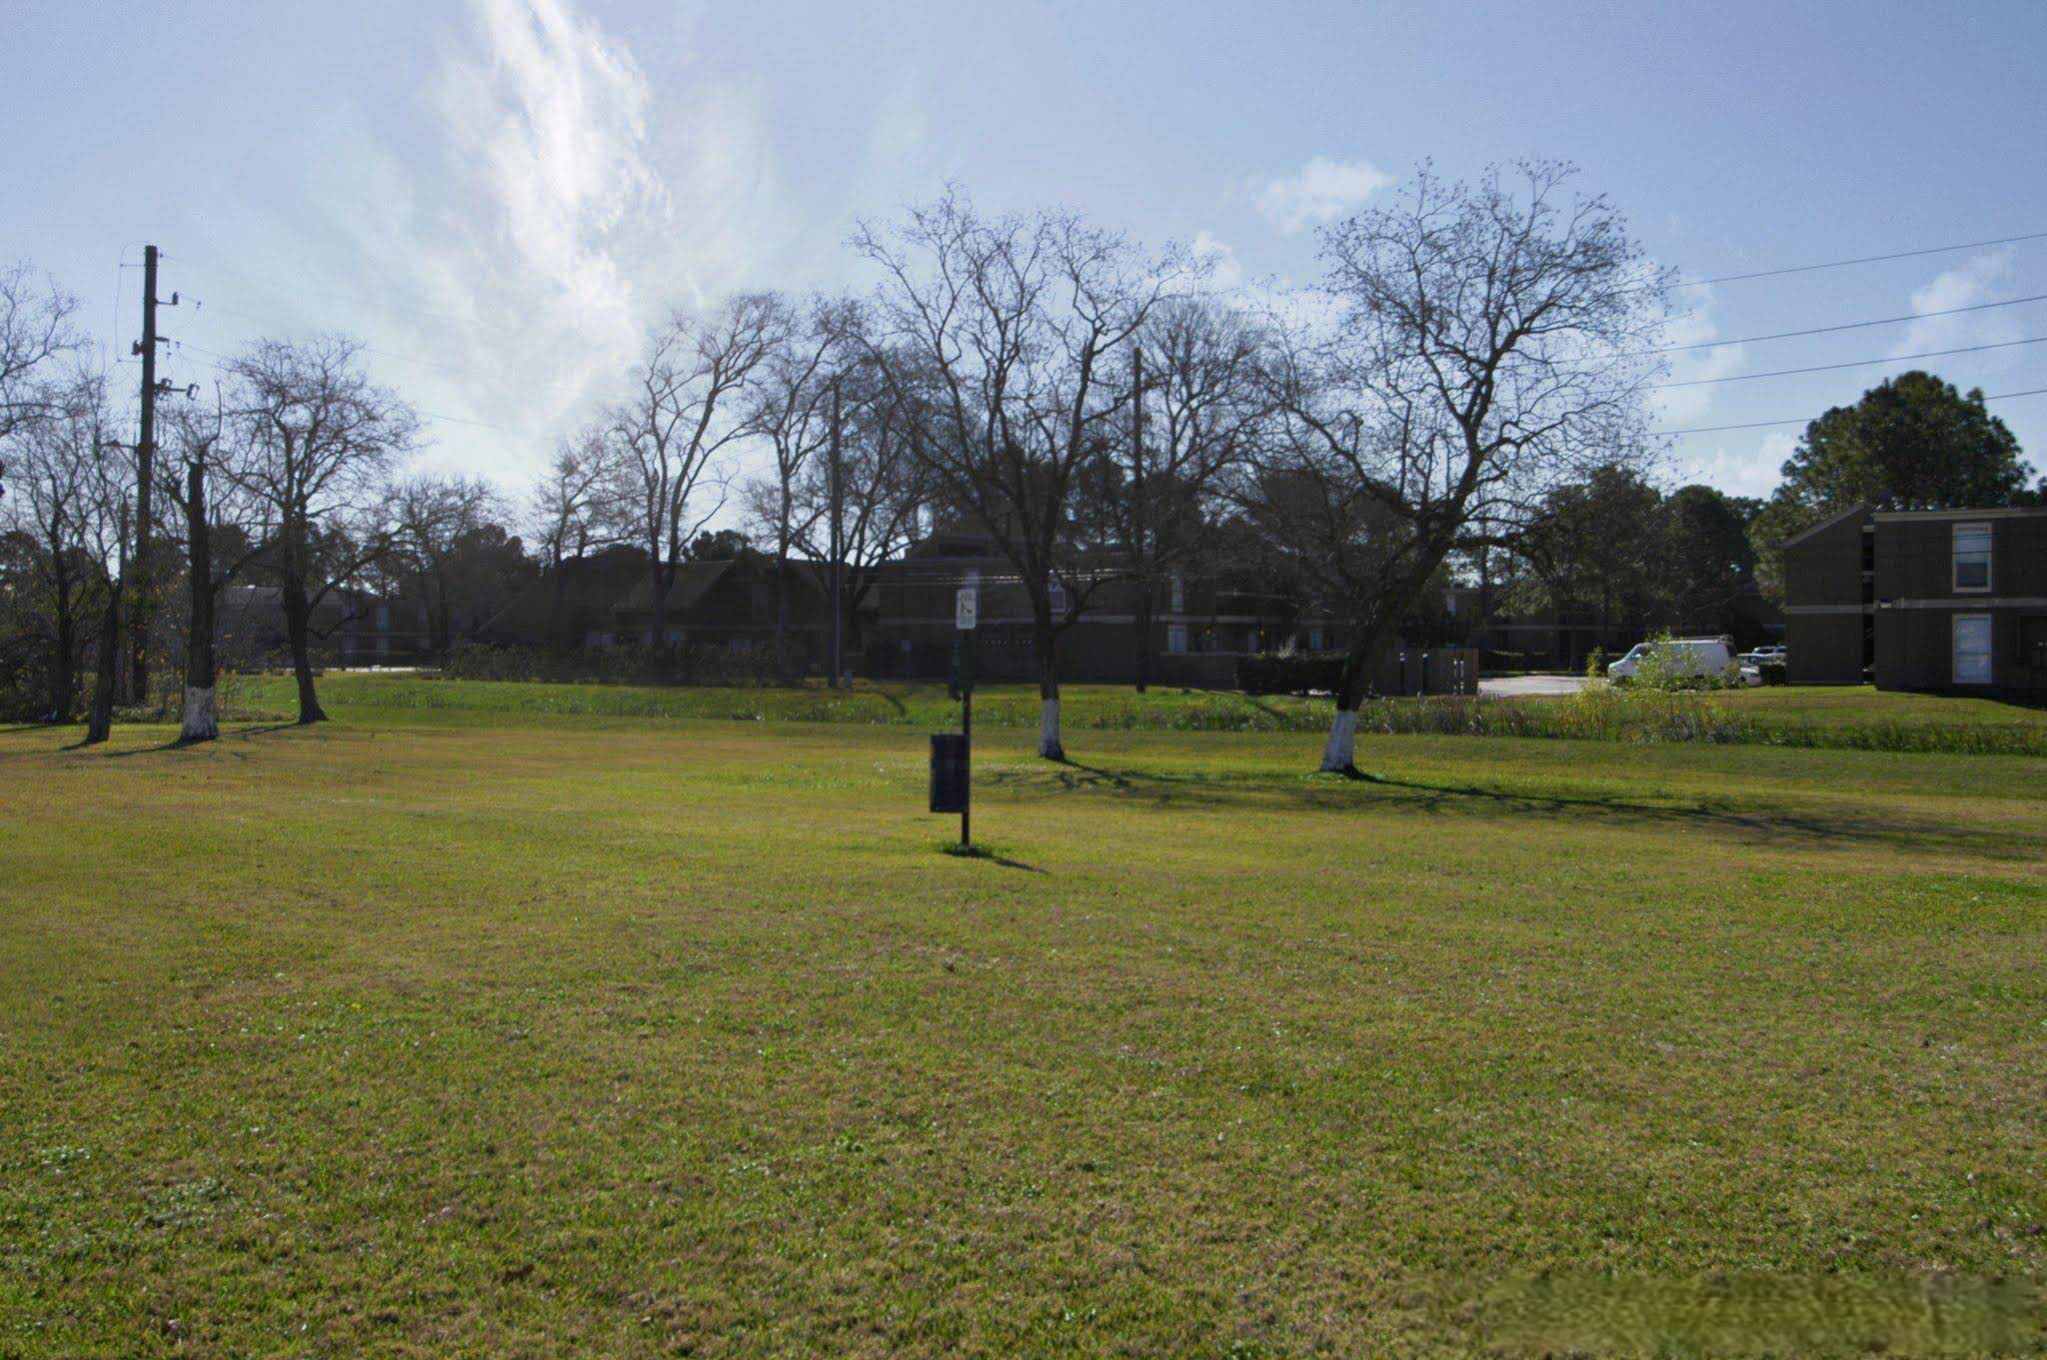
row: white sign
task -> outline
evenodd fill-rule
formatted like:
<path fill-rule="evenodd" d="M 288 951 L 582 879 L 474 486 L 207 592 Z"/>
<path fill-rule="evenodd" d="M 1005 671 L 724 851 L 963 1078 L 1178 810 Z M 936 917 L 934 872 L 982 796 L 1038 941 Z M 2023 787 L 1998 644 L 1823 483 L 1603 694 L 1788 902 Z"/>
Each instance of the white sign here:
<path fill-rule="evenodd" d="M 956 593 L 956 609 L 955 618 L 956 628 L 963 631 L 973 630 L 977 627 L 978 590 L 977 586 L 961 586 Z"/>

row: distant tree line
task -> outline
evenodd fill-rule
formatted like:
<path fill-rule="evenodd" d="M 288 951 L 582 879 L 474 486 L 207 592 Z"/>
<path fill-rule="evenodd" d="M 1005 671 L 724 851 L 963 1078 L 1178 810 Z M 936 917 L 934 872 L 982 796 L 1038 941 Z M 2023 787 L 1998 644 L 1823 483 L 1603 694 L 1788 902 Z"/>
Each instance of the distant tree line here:
<path fill-rule="evenodd" d="M 2019 496 L 2027 472 L 2004 426 L 1927 374 L 1909 374 L 1814 424 L 1767 505 L 1693 486 L 1662 492 L 1645 396 L 1660 370 L 1666 284 L 1607 199 L 1579 191 L 1568 165 L 1529 161 L 1453 182 L 1424 165 L 1382 205 L 1322 229 L 1323 280 L 1303 291 L 1221 289 L 1204 257 L 1177 245 L 1149 251 L 1068 211 L 986 214 L 956 190 L 888 222 L 858 224 L 848 242 L 877 282 L 862 296 L 747 294 L 671 312 L 647 332 L 639 357 L 516 504 L 485 482 L 414 473 L 421 421 L 405 399 L 366 377 L 359 345 L 341 335 L 258 341 L 228 363 L 208 399 L 167 404 L 157 465 L 173 470 L 147 573 L 128 560 L 135 537 L 131 422 L 84 360 L 74 302 L 21 266 L 0 274 L 0 704 L 62 722 L 85 708 L 96 740 L 122 698 L 116 643 L 132 582 L 186 596 L 179 619 L 185 739 L 213 735 L 217 602 L 231 583 L 263 584 L 278 592 L 302 722 L 319 722 L 316 621 L 335 598 L 401 589 L 429 604 L 436 650 L 453 641 L 452 601 L 550 583 L 558 615 L 569 566 L 600 558 L 631 564 L 651 609 L 650 663 L 668 646 L 667 605 L 683 564 L 707 553 L 754 550 L 773 565 L 776 667 L 789 675 L 792 571 L 820 570 L 845 617 L 882 565 L 935 526 L 971 529 L 1009 562 L 1028 602 L 1042 707 L 1040 753 L 1061 758 L 1060 641 L 1111 581 L 1154 587 L 1174 573 L 1231 566 L 1286 588 L 1313 614 L 1341 622 L 1345 656 L 1323 768 L 1348 769 L 1375 650 L 1401 633 L 1438 628 L 1445 585 L 1472 580 L 1609 618 L 1707 616 L 1767 569 L 1770 535 L 1875 490 L 1917 502 Z M 1150 623 L 1140 608 L 1132 644 L 1141 660 Z M 1942 473 L 1960 447 L 1976 473 Z M 1910 453 L 1937 437 L 1939 458 Z"/>

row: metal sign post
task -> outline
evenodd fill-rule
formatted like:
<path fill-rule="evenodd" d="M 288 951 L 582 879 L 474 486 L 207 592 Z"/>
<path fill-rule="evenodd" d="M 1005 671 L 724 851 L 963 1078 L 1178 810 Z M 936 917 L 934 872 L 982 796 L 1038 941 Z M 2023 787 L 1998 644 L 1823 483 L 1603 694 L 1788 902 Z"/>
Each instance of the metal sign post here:
<path fill-rule="evenodd" d="M 956 599 L 956 636 L 952 677 L 948 687 L 949 695 L 962 703 L 961 732 L 931 734 L 929 809 L 932 813 L 960 813 L 960 852 L 971 853 L 971 696 L 977 674 L 973 640 L 977 622 L 978 588 L 974 583 L 960 587 Z"/>

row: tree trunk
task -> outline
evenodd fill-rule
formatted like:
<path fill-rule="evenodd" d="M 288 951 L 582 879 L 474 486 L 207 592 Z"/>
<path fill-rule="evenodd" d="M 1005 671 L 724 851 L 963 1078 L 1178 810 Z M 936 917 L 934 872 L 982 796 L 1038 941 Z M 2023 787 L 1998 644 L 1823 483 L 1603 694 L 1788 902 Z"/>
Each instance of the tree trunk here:
<path fill-rule="evenodd" d="M 666 629 L 667 611 L 667 599 L 672 578 L 672 569 L 663 566 L 657 552 L 650 567 L 650 581 L 653 597 L 651 604 L 652 629 L 648 650 L 650 656 L 664 655 L 667 649 Z"/>
<path fill-rule="evenodd" d="M 1035 606 L 1034 644 L 1040 677 L 1041 709 L 1041 728 L 1037 754 L 1046 759 L 1064 762 L 1065 758 L 1060 732 L 1060 694 L 1057 667 L 1057 638 L 1052 626 L 1049 605 L 1041 603 Z"/>
<path fill-rule="evenodd" d="M 121 648 L 120 621 L 123 591 L 118 577 L 108 583 L 108 598 L 98 641 L 95 689 L 84 744 L 90 745 L 105 742 L 110 737 L 112 712 L 121 668 L 119 664 Z"/>
<path fill-rule="evenodd" d="M 1321 772 L 1355 774 L 1355 737 L 1360 718 L 1360 708 L 1370 689 L 1372 659 L 1384 625 L 1372 623 L 1360 627 L 1346 658 L 1330 732 L 1320 766 Z"/>
<path fill-rule="evenodd" d="M 54 724 L 65 724 L 71 720 L 75 700 L 76 674 L 77 623 L 74 614 L 69 583 L 60 577 L 57 583 L 55 629 L 55 647 L 51 670 L 50 721 Z"/>
<path fill-rule="evenodd" d="M 310 605 L 303 586 L 295 577 L 287 580 L 283 590 L 283 602 L 298 694 L 299 711 L 297 721 L 301 726 L 328 720 L 317 699 L 310 655 Z"/>
<path fill-rule="evenodd" d="M 213 740 L 219 737 L 215 705 L 215 589 L 211 568 L 210 535 L 205 498 L 203 465 L 195 462 L 189 467 L 186 504 L 188 523 L 190 606 L 183 719 L 179 739 L 181 745 Z"/>
<path fill-rule="evenodd" d="M 1135 644 L 1134 671 L 1135 691 L 1141 694 L 1147 692 L 1152 650 L 1152 599 L 1150 584 L 1140 580 L 1135 609 Z"/>
<path fill-rule="evenodd" d="M 561 619 L 565 598 L 565 582 L 562 559 L 557 558 L 553 564 L 553 587 L 547 625 L 547 643 L 550 654 L 559 655 L 565 650 L 561 636 Z"/>
<path fill-rule="evenodd" d="M 788 568 L 786 543 L 778 548 L 776 559 L 775 594 L 774 653 L 777 678 L 786 682 L 793 679 L 787 644 L 788 606 Z"/>

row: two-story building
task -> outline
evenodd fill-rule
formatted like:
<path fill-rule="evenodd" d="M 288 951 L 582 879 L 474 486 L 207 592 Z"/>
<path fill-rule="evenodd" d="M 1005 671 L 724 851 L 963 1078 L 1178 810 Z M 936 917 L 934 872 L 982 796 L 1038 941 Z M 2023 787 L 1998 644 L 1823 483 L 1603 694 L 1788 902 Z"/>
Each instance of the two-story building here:
<path fill-rule="evenodd" d="M 1783 548 L 1788 679 L 1795 683 L 1857 683 L 1871 679 L 1880 688 L 2039 696 L 2047 693 L 2047 507 L 1888 512 L 1865 504 L 1851 508 L 1787 540 Z"/>

